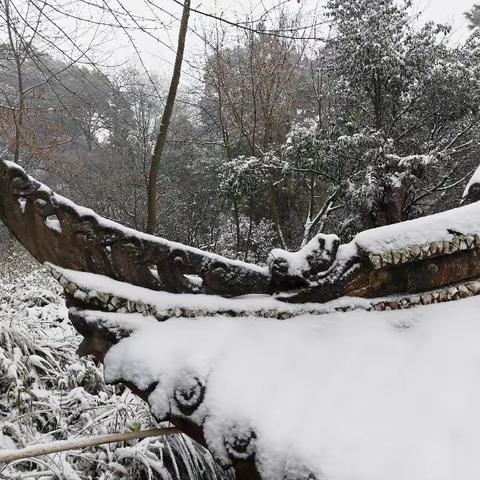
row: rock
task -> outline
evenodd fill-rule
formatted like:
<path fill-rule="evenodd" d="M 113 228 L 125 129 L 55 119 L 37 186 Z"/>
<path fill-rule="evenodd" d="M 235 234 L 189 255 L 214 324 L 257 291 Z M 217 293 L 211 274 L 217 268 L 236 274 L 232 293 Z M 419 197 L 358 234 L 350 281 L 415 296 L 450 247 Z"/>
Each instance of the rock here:
<path fill-rule="evenodd" d="M 432 247 L 433 245 L 433 249 L 436 255 L 439 255 L 444 253 L 444 245 L 443 241 L 435 241 L 437 242 L 433 242 Z"/>
<path fill-rule="evenodd" d="M 422 254 L 424 257 L 428 257 L 432 255 L 430 248 L 430 244 L 426 244 L 421 246 L 421 250 Z"/>
<path fill-rule="evenodd" d="M 403 258 L 401 253 L 399 252 L 394 251 L 393 253 L 392 251 L 392 258 L 393 262 L 395 265 L 403 263 Z"/>
<path fill-rule="evenodd" d="M 458 296 L 461 298 L 466 298 L 472 296 L 472 294 L 465 285 L 459 285 L 458 288 Z"/>
<path fill-rule="evenodd" d="M 443 253 L 446 254 L 451 253 L 452 247 L 451 243 L 448 241 L 443 241 Z"/>
<path fill-rule="evenodd" d="M 322 474 L 318 474 L 304 464 L 298 461 L 292 461 L 288 461 L 284 471 L 283 480 L 320 480 L 324 478 Z"/>
<path fill-rule="evenodd" d="M 409 301 L 411 305 L 417 305 L 421 303 L 421 297 L 416 295 L 416 296 L 409 297 Z"/>
<path fill-rule="evenodd" d="M 124 300 L 118 297 L 114 296 L 112 296 L 110 300 L 110 302 L 113 306 L 116 310 L 117 309 L 123 306 L 125 302 Z"/>
<path fill-rule="evenodd" d="M 480 281 L 472 281 L 474 282 L 470 282 L 466 285 L 469 290 L 471 291 L 473 295 L 476 295 L 480 293 Z"/>
<path fill-rule="evenodd" d="M 369 258 L 375 270 L 382 268 L 383 266 L 382 257 L 379 255 L 370 255 Z"/>
<path fill-rule="evenodd" d="M 145 304 L 142 302 L 136 302 L 135 305 L 135 311 L 139 313 L 144 313 L 146 308 Z"/>
<path fill-rule="evenodd" d="M 475 237 L 472 235 L 468 235 L 465 237 L 465 241 L 466 243 L 468 248 L 470 249 L 474 248 L 475 244 Z"/>
<path fill-rule="evenodd" d="M 391 264 L 393 263 L 392 252 L 387 252 L 383 254 L 382 253 L 381 257 L 384 264 Z"/>
<path fill-rule="evenodd" d="M 464 238 L 461 238 L 459 244 L 459 250 L 467 250 L 469 248 L 467 242 Z"/>
<path fill-rule="evenodd" d="M 421 296 L 421 303 L 424 305 L 428 305 L 432 303 L 433 302 L 433 298 L 432 298 L 431 294 L 425 294 Z"/>
<path fill-rule="evenodd" d="M 97 292 L 96 298 L 104 305 L 108 304 L 110 300 L 110 296 L 108 293 L 102 292 Z"/>
<path fill-rule="evenodd" d="M 448 291 L 445 289 L 440 291 L 439 292 L 438 301 L 441 302 L 451 300 L 451 298 Z"/>
<path fill-rule="evenodd" d="M 451 241 L 452 245 L 456 246 L 459 250 L 460 249 L 462 237 L 459 235 L 453 235 L 453 237 Z"/>
<path fill-rule="evenodd" d="M 475 248 L 480 248 L 480 235 L 476 234 L 474 236 L 474 244 Z"/>
<path fill-rule="evenodd" d="M 447 294 L 449 299 L 454 299 L 457 295 L 459 292 L 457 287 L 451 287 L 447 289 Z"/>
<path fill-rule="evenodd" d="M 65 291 L 70 294 L 73 295 L 78 289 L 77 285 L 73 284 L 75 283 L 69 282 L 65 288 Z"/>
<path fill-rule="evenodd" d="M 421 259 L 423 255 L 422 252 L 421 248 L 419 245 L 415 245 L 410 248 L 411 255 L 412 253 L 413 258 L 420 259 Z"/>
<path fill-rule="evenodd" d="M 80 289 L 79 289 L 73 294 L 74 298 L 83 302 L 85 302 L 87 299 L 87 293 L 83 291 Z"/>

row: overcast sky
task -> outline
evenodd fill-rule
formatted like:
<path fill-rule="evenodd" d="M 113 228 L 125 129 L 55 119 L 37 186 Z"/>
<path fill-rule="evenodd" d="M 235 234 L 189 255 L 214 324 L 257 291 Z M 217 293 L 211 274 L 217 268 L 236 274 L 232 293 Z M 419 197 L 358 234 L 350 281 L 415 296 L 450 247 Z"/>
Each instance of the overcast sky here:
<path fill-rule="evenodd" d="M 421 7 L 425 8 L 425 14 L 426 18 L 429 18 L 438 22 L 447 22 L 452 24 L 465 34 L 467 29 L 465 20 L 463 16 L 463 13 L 471 8 L 474 2 L 473 0 L 432 0 L 428 1 L 426 0 L 418 1 L 415 2 Z"/>
<path fill-rule="evenodd" d="M 173 20 L 164 12 L 167 11 L 179 18 L 181 14 L 181 7 L 172 0 L 154 0 L 159 9 L 155 10 L 159 18 L 169 23 L 173 22 L 169 30 L 165 31 L 160 30 L 156 33 L 164 44 L 160 44 L 147 35 L 135 34 L 135 41 L 138 45 L 143 60 L 149 71 L 154 72 L 162 76 L 169 77 L 174 58 L 178 21 Z M 432 20 L 441 23 L 450 23 L 453 27 L 452 41 L 457 42 L 465 39 L 468 34 L 467 25 L 463 14 L 472 7 L 475 0 L 414 0 L 415 10 L 423 12 L 422 21 Z M 244 19 L 246 14 L 253 10 L 255 18 L 267 8 L 279 3 L 279 0 L 192 0 L 192 7 L 211 13 L 215 13 L 229 20 Z M 112 36 L 106 49 L 113 59 L 138 65 L 138 57 L 126 38 L 121 39 L 121 31 Z M 316 8 L 320 11 L 326 0 L 289 0 L 288 4 L 293 12 L 301 8 L 307 13 Z M 152 12 L 147 9 L 146 2 L 139 0 L 122 0 L 123 5 L 136 14 L 152 18 Z M 187 59 L 195 61 L 196 54 L 201 47 L 202 41 L 194 34 L 190 33 L 187 42 Z M 200 31 L 206 19 L 202 16 L 192 12 L 190 24 L 195 30 Z"/>

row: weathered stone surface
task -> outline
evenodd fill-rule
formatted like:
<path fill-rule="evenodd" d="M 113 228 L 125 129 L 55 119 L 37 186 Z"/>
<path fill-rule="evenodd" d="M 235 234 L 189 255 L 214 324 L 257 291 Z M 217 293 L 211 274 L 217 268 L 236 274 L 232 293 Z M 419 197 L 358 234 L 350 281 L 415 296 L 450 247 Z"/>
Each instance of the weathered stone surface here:
<path fill-rule="evenodd" d="M 74 283 L 70 282 L 65 286 L 65 291 L 73 295 L 76 291 L 78 288 Z"/>
<path fill-rule="evenodd" d="M 125 300 L 118 297 L 112 295 L 110 299 L 110 303 L 117 309 L 124 305 Z"/>
<path fill-rule="evenodd" d="M 468 288 L 464 285 L 459 285 L 458 288 L 458 294 L 460 298 L 466 298 L 472 295 Z"/>
<path fill-rule="evenodd" d="M 422 253 L 421 247 L 417 245 L 413 245 L 411 248 L 412 256 L 414 258 L 420 259 L 421 258 L 423 254 Z"/>
<path fill-rule="evenodd" d="M 470 282 L 467 284 L 467 288 L 475 295 L 479 294 L 480 292 L 480 281 L 472 281 L 474 282 Z"/>
<path fill-rule="evenodd" d="M 145 313 L 146 307 L 144 303 L 140 302 L 136 302 L 135 305 L 135 310 L 136 312 L 144 314 Z"/>
<path fill-rule="evenodd" d="M 369 257 L 374 269 L 379 269 L 383 267 L 383 263 L 382 258 L 380 255 L 370 255 L 370 257 Z"/>
<path fill-rule="evenodd" d="M 110 296 L 108 293 L 102 292 L 97 292 L 96 296 L 102 304 L 106 305 L 108 304 L 110 300 Z"/>

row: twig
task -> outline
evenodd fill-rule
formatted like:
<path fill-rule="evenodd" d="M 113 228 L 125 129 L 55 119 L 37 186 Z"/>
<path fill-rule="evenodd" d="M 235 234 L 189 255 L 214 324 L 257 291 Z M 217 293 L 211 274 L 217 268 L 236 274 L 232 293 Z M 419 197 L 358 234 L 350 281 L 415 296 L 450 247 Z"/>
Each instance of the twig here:
<path fill-rule="evenodd" d="M 26 459 L 43 455 L 71 450 L 81 449 L 108 443 L 112 443 L 151 437 L 157 437 L 180 433 L 182 432 L 176 427 L 169 427 L 167 428 L 158 428 L 135 432 L 131 432 L 108 434 L 53 442 L 46 444 L 34 445 L 18 450 L 12 450 L 0 452 L 0 463 L 9 462 L 17 460 Z"/>

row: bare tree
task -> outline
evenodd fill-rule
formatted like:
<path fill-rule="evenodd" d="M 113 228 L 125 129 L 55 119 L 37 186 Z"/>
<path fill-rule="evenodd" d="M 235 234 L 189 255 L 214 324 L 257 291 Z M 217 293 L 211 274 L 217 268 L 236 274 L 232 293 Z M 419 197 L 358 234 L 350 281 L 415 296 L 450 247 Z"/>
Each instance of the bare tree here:
<path fill-rule="evenodd" d="M 178 38 L 178 42 L 174 67 L 166 102 L 162 117 L 160 128 L 157 138 L 150 166 L 147 194 L 147 233 L 154 233 L 157 226 L 157 183 L 160 163 L 167 137 L 169 127 L 181 74 L 189 16 L 190 12 L 190 0 L 184 0 L 183 10 Z"/>
<path fill-rule="evenodd" d="M 18 163 L 20 158 L 22 138 L 24 125 L 26 101 L 26 95 L 30 89 L 26 90 L 24 84 L 24 64 L 31 53 L 32 45 L 38 31 L 42 14 L 39 11 L 34 21 L 30 24 L 24 23 L 23 28 L 19 30 L 11 10 L 10 0 L 4 0 L 0 4 L 0 14 L 3 18 L 8 38 L 9 52 L 13 60 L 16 69 L 17 93 L 17 100 L 16 104 L 4 106 L 12 112 L 14 129 L 13 154 L 14 161 Z M 29 36 L 26 31 L 29 28 L 32 30 Z"/>

